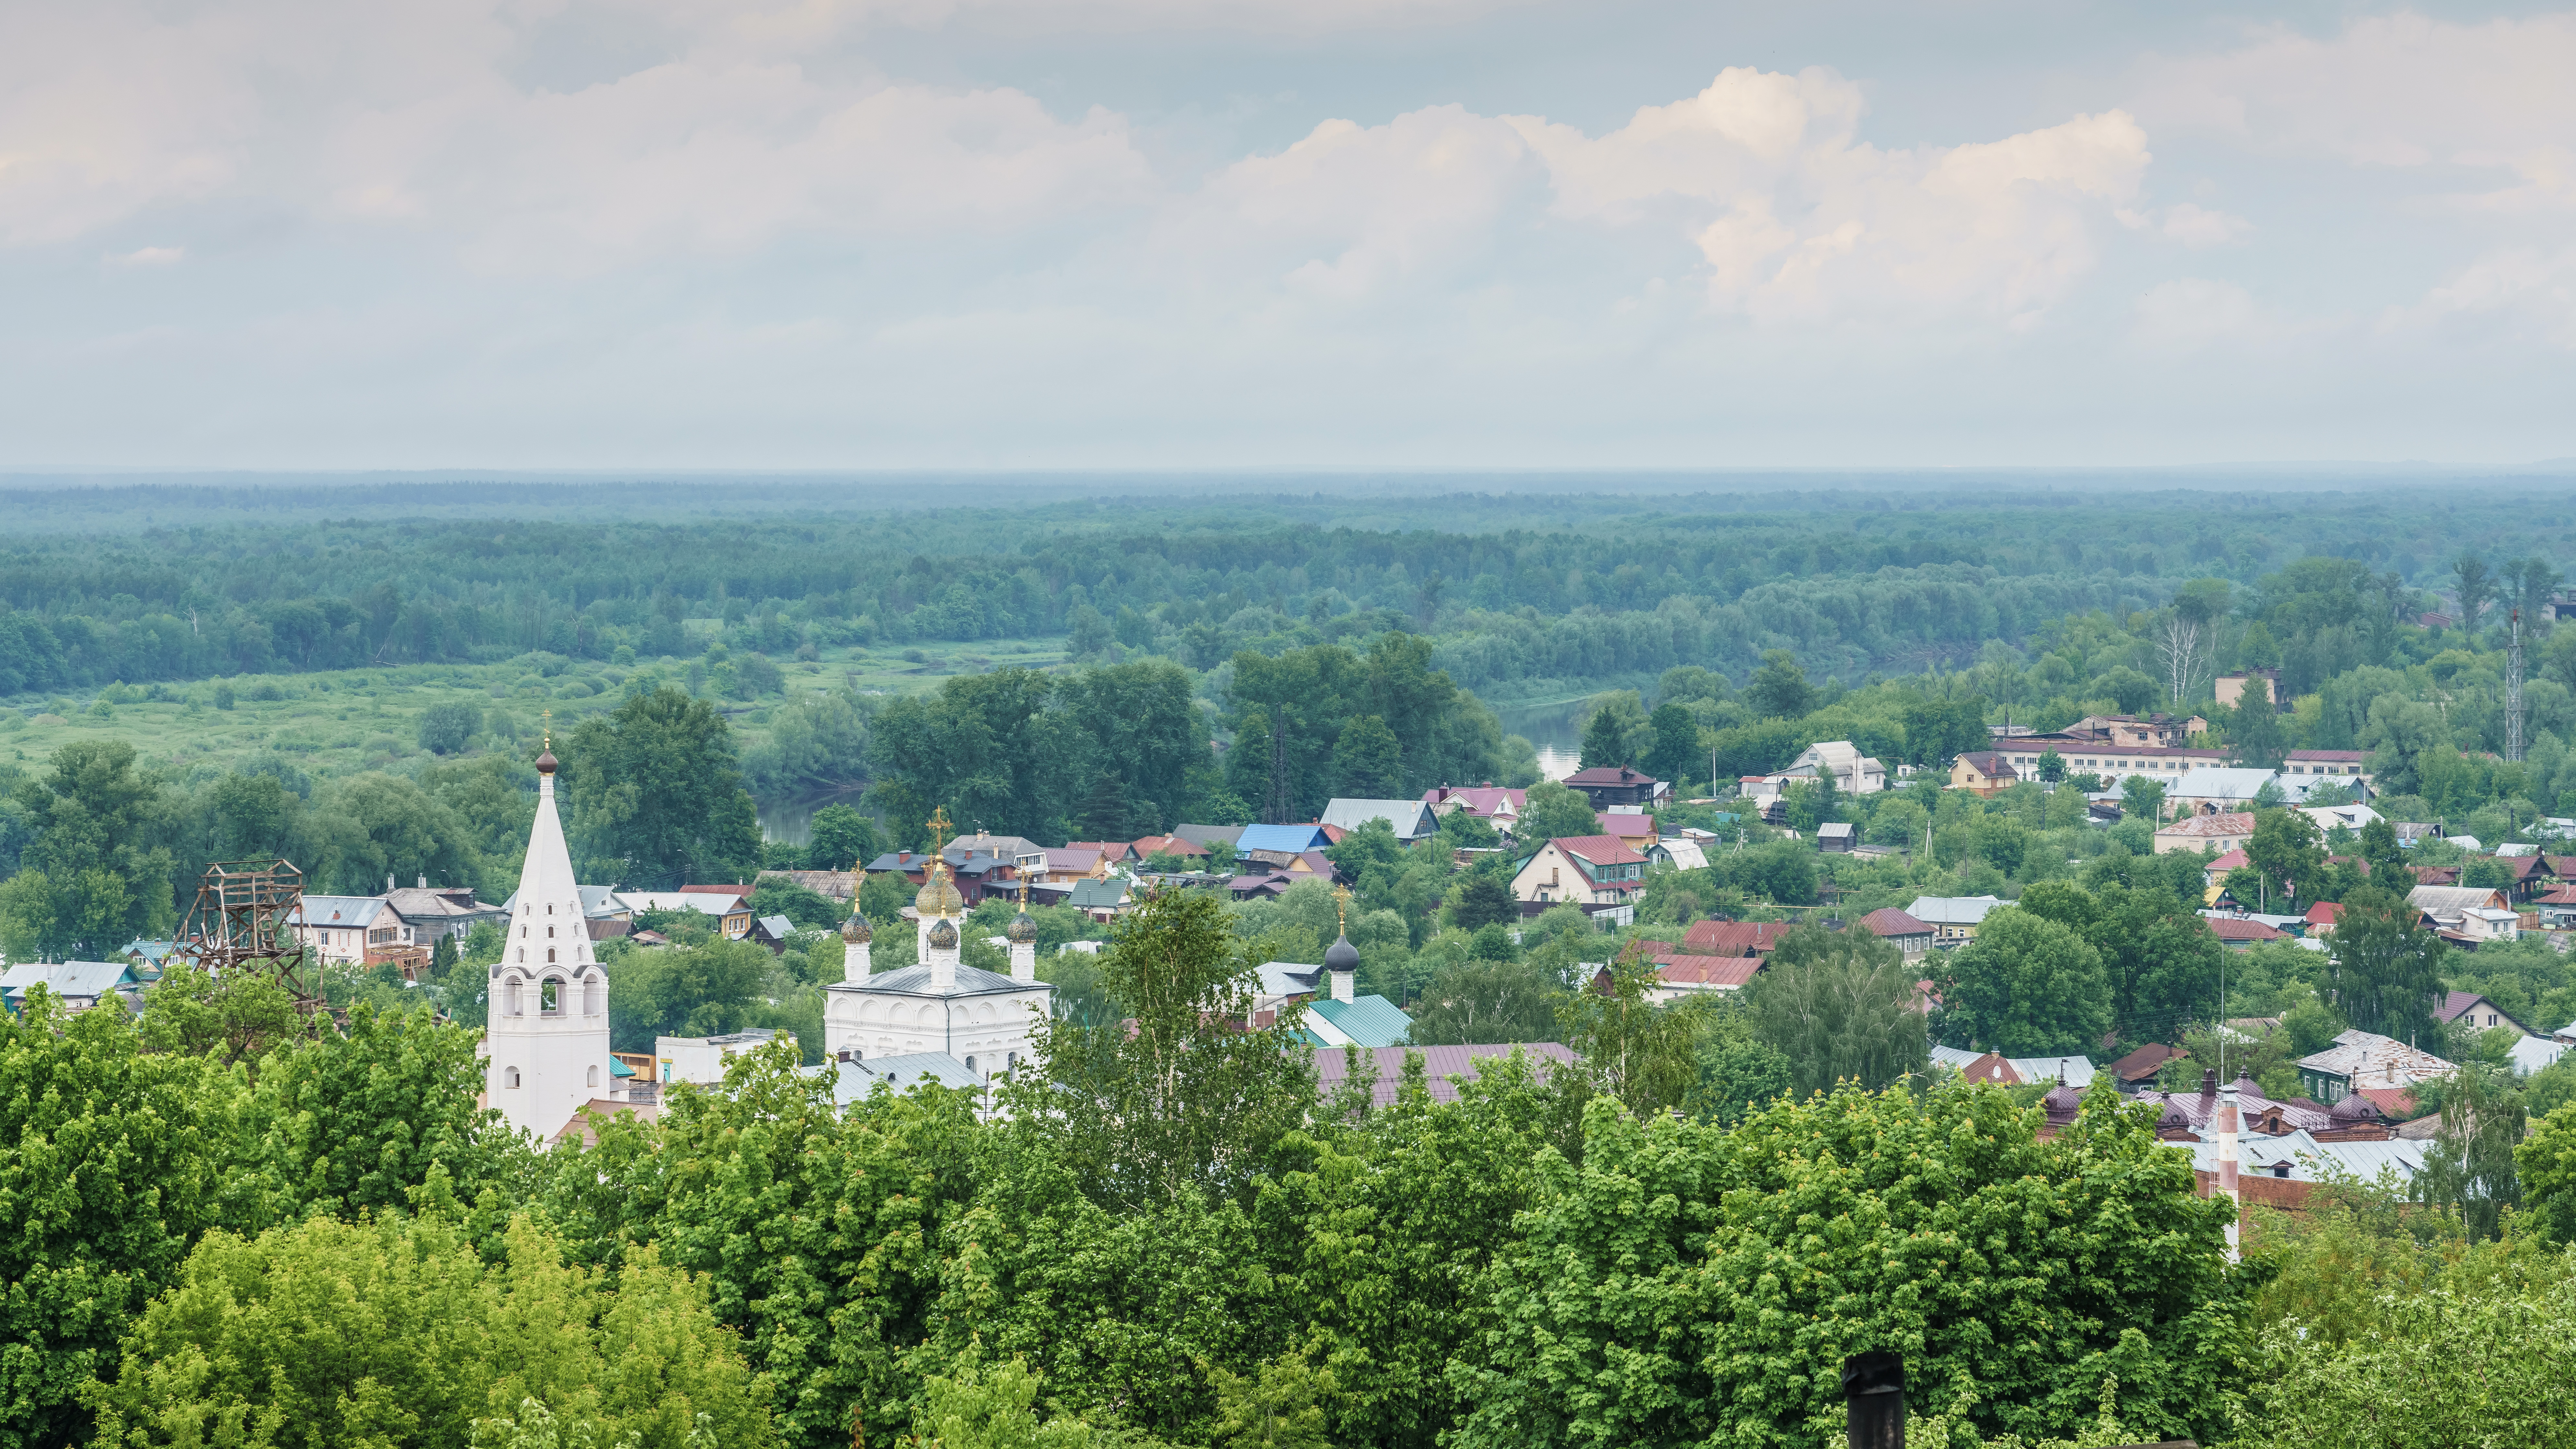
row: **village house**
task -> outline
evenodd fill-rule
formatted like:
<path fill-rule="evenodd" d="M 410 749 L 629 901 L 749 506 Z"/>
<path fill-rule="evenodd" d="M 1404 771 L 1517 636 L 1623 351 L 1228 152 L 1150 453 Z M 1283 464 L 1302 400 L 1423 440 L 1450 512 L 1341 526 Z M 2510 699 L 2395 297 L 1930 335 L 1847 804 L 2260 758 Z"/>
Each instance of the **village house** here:
<path fill-rule="evenodd" d="M 2232 813 L 2250 809 L 2263 787 L 2275 779 L 2274 771 L 2220 766 L 2201 766 L 2188 771 L 2168 788 L 2166 799 L 2170 808 L 2178 815 L 2188 811 L 2203 814 Z"/>
<path fill-rule="evenodd" d="M 2310 1099 L 2331 1105 L 2349 1095 L 2366 1090 L 2410 1089 L 2424 1082 L 2450 1077 L 2457 1069 L 2451 1062 L 2386 1036 L 2348 1029 L 2334 1037 L 2335 1046 L 2296 1061 L 2303 1090 Z"/>
<path fill-rule="evenodd" d="M 2019 782 L 2019 776 L 2001 751 L 1980 751 L 1960 754 L 1953 764 L 1949 788 L 1971 791 L 1983 797 L 1990 797 Z"/>
<path fill-rule="evenodd" d="M 2117 789 L 2119 782 L 2133 775 L 2170 783 L 2193 769 L 2226 764 L 2231 756 L 2224 750 L 2128 743 L 2061 736 L 2032 736 L 2000 742 L 1996 750 L 2021 778 L 2036 779 L 2043 754 L 2054 749 L 2069 776 L 2089 774 L 2100 776 Z"/>
<path fill-rule="evenodd" d="M 2434 1013 L 2435 1019 L 2447 1025 L 2456 1021 L 2478 1030 L 2506 1029 L 2521 1037 L 2534 1034 L 2482 993 L 2451 991 Z"/>
<path fill-rule="evenodd" d="M 1819 774 L 1830 771 L 1839 791 L 1854 794 L 1873 793 L 1887 789 L 1887 770 L 1878 759 L 1865 755 L 1849 739 L 1814 743 L 1789 763 L 1784 773 L 1808 772 Z"/>
<path fill-rule="evenodd" d="M 1648 806 L 1663 803 L 1669 798 L 1670 784 L 1626 766 L 1615 767 L 1601 766 L 1576 771 L 1561 782 L 1569 788 L 1584 795 L 1596 811 L 1616 805 Z"/>
<path fill-rule="evenodd" d="M 1994 1053 L 1934 1046 L 1929 1053 L 1934 1063 L 1958 1071 L 1965 1080 L 2003 1085 L 2031 1085 L 2043 1082 L 2060 1082 L 2080 1090 L 2090 1086 L 2096 1070 L 2089 1057 L 2082 1055 L 2043 1057 L 2006 1058 Z"/>
<path fill-rule="evenodd" d="M 2364 798 L 2376 792 L 2367 773 L 2367 751 L 2300 749 L 2288 752 L 2282 774 L 2306 779 L 2325 775 L 2362 786 Z"/>
<path fill-rule="evenodd" d="M 1717 957 L 1768 957 L 1782 937 L 1795 927 L 1788 922 L 1750 922 L 1704 919 L 1692 923 L 1685 929 L 1682 952 Z"/>
<path fill-rule="evenodd" d="M 2514 940 L 2519 935 L 2517 914 L 2505 907 L 2501 891 L 2481 887 L 2418 885 L 2409 892 L 2407 901 L 2430 921 L 2436 931 L 2452 944 L 2473 950 L 2482 942 Z"/>
<path fill-rule="evenodd" d="M 86 1011 L 111 996 L 122 996 L 132 1005 L 140 1007 L 142 986 L 128 962 L 67 961 L 63 962 L 21 962 L 0 973 L 0 998 L 12 1016 L 22 1015 L 29 990 L 40 984 L 73 1015 Z"/>
<path fill-rule="evenodd" d="M 2277 711 L 2280 704 L 2277 682 L 2277 669 L 2262 669 L 2241 673 L 2218 675 L 2213 686 L 2214 701 L 2220 708 L 2235 709 L 2249 690 L 2259 691 L 2265 703 L 2273 705 Z"/>
<path fill-rule="evenodd" d="M 1617 905 L 1630 903 L 1642 886 L 1646 858 L 1616 837 L 1604 836 L 1550 838 L 1519 866 L 1513 877 L 1513 895 L 1526 904 L 1574 903 L 1579 904 Z"/>
<path fill-rule="evenodd" d="M 1400 843 L 1409 844 L 1437 831 L 1436 815 L 1430 806 L 1419 800 L 1348 798 L 1336 798 L 1329 801 L 1321 817 L 1322 824 L 1347 832 L 1358 829 L 1370 820 L 1386 820 Z"/>
<path fill-rule="evenodd" d="M 1661 1005 L 1702 993 L 1739 991 L 1746 986 L 1768 961 L 1765 955 L 1707 956 L 1677 949 L 1669 942 L 1645 942 L 1657 974 L 1644 995 L 1652 1004 Z"/>
<path fill-rule="evenodd" d="M 1486 820 L 1503 833 L 1511 834 L 1526 804 L 1526 790 L 1497 787 L 1489 783 L 1473 787 L 1442 786 L 1425 792 L 1422 800 L 1438 815 L 1462 810 Z"/>
<path fill-rule="evenodd" d="M 1613 808 L 1598 812 L 1597 817 L 1605 834 L 1615 836 L 1642 854 L 1650 854 L 1660 838 L 1654 817 L 1642 809 Z"/>
<path fill-rule="evenodd" d="M 1974 938 L 1978 928 L 1991 912 L 2004 904 L 1999 898 L 1987 895 L 1974 897 L 1950 897 L 1920 896 L 1907 907 L 1907 913 L 1931 927 L 1936 947 L 1946 948 Z"/>
<path fill-rule="evenodd" d="M 1888 907 L 1872 911 L 1861 919 L 1859 926 L 1880 938 L 1898 946 L 1907 961 L 1918 960 L 1934 948 L 1934 929 L 1931 924 L 1904 910 Z"/>

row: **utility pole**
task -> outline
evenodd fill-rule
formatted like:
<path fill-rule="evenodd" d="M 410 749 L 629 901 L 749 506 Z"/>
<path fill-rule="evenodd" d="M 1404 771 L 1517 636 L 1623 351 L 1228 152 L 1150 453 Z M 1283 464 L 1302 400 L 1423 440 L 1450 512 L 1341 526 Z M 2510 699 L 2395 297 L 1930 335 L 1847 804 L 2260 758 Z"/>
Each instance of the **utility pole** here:
<path fill-rule="evenodd" d="M 2523 650 L 2519 613 L 2517 608 L 2511 612 L 2509 643 L 2506 708 L 2507 720 L 2506 760 L 2517 763 L 2524 759 Z"/>

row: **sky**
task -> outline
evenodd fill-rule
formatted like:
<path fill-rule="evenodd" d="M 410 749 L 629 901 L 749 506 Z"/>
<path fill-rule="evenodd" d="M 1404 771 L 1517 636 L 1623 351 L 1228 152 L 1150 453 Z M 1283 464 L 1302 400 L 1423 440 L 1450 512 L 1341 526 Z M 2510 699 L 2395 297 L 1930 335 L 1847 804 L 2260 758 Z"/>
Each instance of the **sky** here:
<path fill-rule="evenodd" d="M 2576 455 L 2576 9 L 1994 0 L 1770 3 L 1485 0 L 33 0 L 0 8 L 0 467 L 697 469 L 2094 467 L 2336 460 L 2494 465 Z"/>

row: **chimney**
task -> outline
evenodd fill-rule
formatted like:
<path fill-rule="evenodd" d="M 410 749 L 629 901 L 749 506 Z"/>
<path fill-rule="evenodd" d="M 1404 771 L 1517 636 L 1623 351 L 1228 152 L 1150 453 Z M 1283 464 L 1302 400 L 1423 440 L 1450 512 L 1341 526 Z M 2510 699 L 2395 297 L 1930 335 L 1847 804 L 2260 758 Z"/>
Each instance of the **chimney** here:
<path fill-rule="evenodd" d="M 395 877 L 393 873 L 389 872 L 386 880 L 385 887 L 386 892 L 389 893 L 395 889 Z"/>
<path fill-rule="evenodd" d="M 416 876 L 417 888 L 422 889 L 427 889 L 427 884 L 425 872 Z"/>

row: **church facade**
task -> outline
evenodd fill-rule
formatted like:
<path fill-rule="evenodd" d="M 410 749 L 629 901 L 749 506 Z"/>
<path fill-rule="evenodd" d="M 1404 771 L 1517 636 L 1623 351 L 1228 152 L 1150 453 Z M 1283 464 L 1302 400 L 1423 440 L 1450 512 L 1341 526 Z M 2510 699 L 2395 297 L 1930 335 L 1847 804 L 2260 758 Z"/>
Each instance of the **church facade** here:
<path fill-rule="evenodd" d="M 1049 1013 L 1054 988 L 1035 976 L 1035 927 L 1024 907 L 1008 929 L 1010 974 L 1005 976 L 961 963 L 962 901 L 943 861 L 936 861 L 916 898 L 916 964 L 879 974 L 871 970 L 872 927 L 855 910 L 844 926 L 845 980 L 826 985 L 825 1051 L 834 1060 L 863 1062 L 888 1057 L 940 1052 L 952 1057 L 985 1087 L 1029 1059 L 1033 1027 Z"/>

